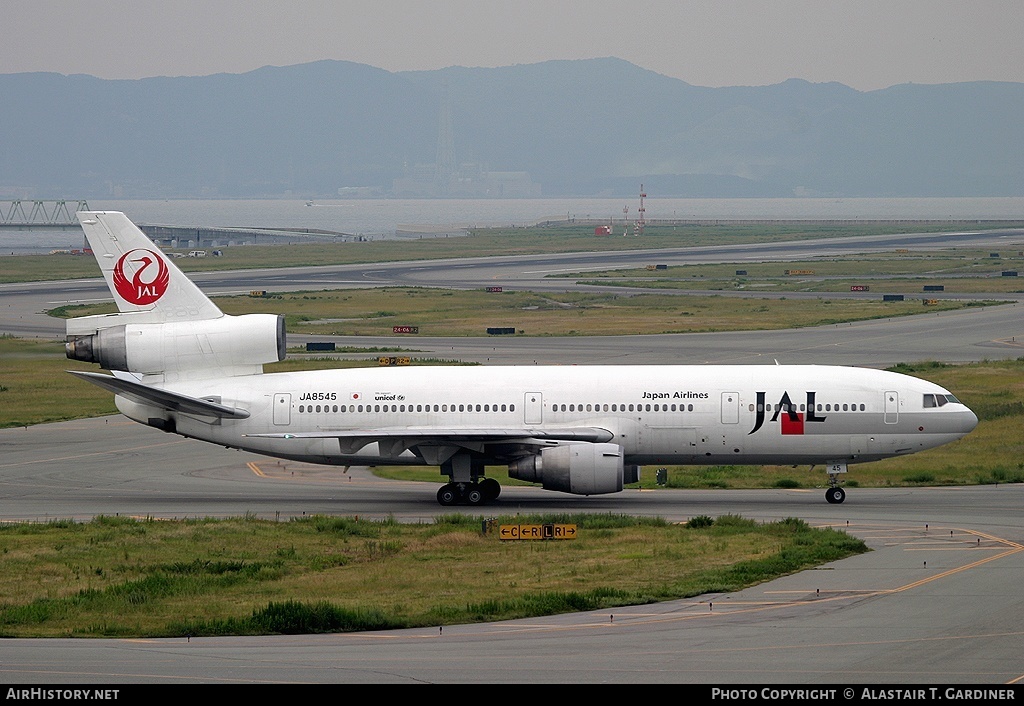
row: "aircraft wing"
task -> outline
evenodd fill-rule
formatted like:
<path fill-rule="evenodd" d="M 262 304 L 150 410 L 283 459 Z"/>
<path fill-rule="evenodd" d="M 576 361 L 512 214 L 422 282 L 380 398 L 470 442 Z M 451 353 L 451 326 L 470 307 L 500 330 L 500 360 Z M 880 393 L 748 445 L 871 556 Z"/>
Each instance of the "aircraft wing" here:
<path fill-rule="evenodd" d="M 250 416 L 248 411 L 150 386 L 121 377 L 116 377 L 92 372 L 68 370 L 69 373 L 107 390 L 140 403 L 188 414 L 219 418 L 244 419 Z"/>
<path fill-rule="evenodd" d="M 542 428 L 496 428 L 478 429 L 456 428 L 446 429 L 434 427 L 426 428 L 402 427 L 392 428 L 285 433 L 248 434 L 245 436 L 262 438 L 301 439 L 332 438 L 345 439 L 365 439 L 372 440 L 398 438 L 426 441 L 435 439 L 439 441 L 496 441 L 526 439 L 561 440 L 583 441 L 596 443 L 610 441 L 614 435 L 607 430 L 593 427 L 576 427 L 560 429 Z"/>
<path fill-rule="evenodd" d="M 388 428 L 246 435 L 252 437 L 287 439 L 337 439 L 342 453 L 354 454 L 367 445 L 375 442 L 385 455 L 396 457 L 406 450 L 414 450 L 435 465 L 447 459 L 459 449 L 482 450 L 487 444 L 512 444 L 530 446 L 541 446 L 554 441 L 607 442 L 614 438 L 614 434 L 606 429 L 592 427 L 548 428 L 430 428 L 403 427 L 399 428 Z"/>

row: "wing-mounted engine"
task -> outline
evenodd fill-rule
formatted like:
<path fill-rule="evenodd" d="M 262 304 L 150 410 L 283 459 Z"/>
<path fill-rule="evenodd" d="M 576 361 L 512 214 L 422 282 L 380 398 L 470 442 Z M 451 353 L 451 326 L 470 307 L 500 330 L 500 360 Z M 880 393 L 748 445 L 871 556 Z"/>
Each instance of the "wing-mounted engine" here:
<path fill-rule="evenodd" d="M 108 325 L 131 317 L 131 313 L 108 316 L 92 316 L 69 320 L 66 352 L 67 358 L 100 364 L 105 369 L 137 373 L 145 375 L 186 373 L 192 375 L 206 371 L 215 371 L 219 374 L 244 374 L 262 371 L 262 365 L 284 359 L 286 354 L 286 336 L 283 316 L 269 314 L 225 315 L 213 319 L 159 322 L 141 321 Z"/>
<path fill-rule="evenodd" d="M 589 495 L 620 492 L 625 484 L 639 481 L 639 469 L 635 466 L 625 466 L 623 446 L 611 443 L 567 443 L 542 449 L 536 454 L 516 460 L 509 465 L 509 476 L 524 481 L 541 483 L 544 488 L 581 495 Z"/>

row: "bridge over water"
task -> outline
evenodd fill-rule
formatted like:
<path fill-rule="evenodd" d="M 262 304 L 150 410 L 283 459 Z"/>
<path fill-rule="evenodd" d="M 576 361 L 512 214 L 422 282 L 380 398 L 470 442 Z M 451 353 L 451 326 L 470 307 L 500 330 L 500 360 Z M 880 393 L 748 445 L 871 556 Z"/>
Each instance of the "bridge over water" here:
<path fill-rule="evenodd" d="M 26 229 L 35 228 L 80 227 L 74 212 L 89 210 L 86 200 L 24 200 L 0 200 L 0 227 Z"/>
<path fill-rule="evenodd" d="M 305 228 L 270 228 L 250 227 L 244 228 L 135 224 L 156 242 L 174 247 L 214 245 L 231 243 L 266 244 L 305 242 L 333 242 L 362 239 L 354 234 L 335 231 Z M 0 200 L 0 228 L 16 230 L 80 228 L 75 212 L 91 210 L 85 200 L 63 200 Z"/>

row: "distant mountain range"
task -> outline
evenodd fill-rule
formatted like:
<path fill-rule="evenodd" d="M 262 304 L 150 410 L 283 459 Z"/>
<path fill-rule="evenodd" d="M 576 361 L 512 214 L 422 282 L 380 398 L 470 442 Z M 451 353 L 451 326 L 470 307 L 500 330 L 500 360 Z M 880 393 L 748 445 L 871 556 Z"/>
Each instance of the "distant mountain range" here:
<path fill-rule="evenodd" d="M 200 77 L 105 80 L 89 76 L 30 73 L 0 75 L 0 198 L 94 198 L 259 197 L 336 198 L 340 196 L 633 196 L 643 183 L 649 196 L 707 197 L 782 196 L 1024 196 L 1024 83 L 976 82 L 934 85 L 906 84 L 864 93 L 837 83 L 816 84 L 794 79 L 773 86 L 712 88 L 694 86 L 613 58 L 495 67 L 396 73 L 350 62 L 330 61 Z"/>

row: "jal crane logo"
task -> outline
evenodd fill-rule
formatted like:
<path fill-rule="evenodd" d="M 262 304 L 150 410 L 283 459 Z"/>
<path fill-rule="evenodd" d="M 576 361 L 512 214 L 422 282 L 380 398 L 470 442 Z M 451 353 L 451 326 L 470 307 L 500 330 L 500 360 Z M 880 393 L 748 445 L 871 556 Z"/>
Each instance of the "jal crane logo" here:
<path fill-rule="evenodd" d="M 134 249 L 121 256 L 113 269 L 113 283 L 118 294 L 129 303 L 137 305 L 146 305 L 154 303 L 161 298 L 167 289 L 170 277 L 168 268 L 162 257 L 153 251 L 145 249 Z"/>

